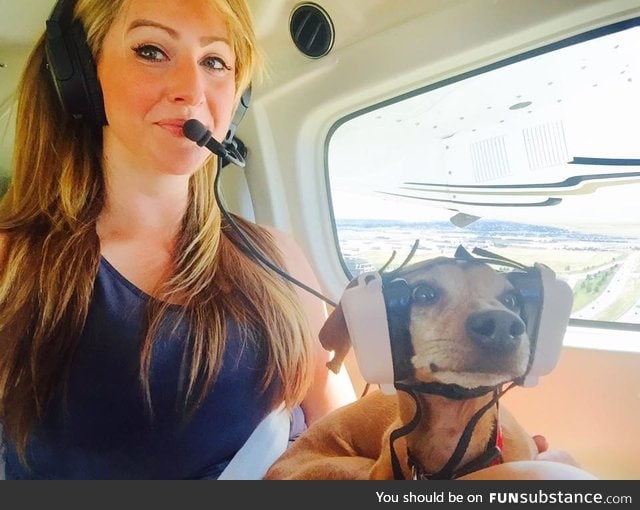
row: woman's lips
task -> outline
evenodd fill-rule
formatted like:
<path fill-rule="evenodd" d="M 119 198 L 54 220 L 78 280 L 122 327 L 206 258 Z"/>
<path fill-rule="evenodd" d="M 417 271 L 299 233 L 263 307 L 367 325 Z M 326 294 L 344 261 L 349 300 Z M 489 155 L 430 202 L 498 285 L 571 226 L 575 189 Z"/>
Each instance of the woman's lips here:
<path fill-rule="evenodd" d="M 161 121 L 157 123 L 158 126 L 172 135 L 176 137 L 184 137 L 183 130 L 183 125 L 185 121 L 183 120 L 168 120 L 166 121 Z"/>

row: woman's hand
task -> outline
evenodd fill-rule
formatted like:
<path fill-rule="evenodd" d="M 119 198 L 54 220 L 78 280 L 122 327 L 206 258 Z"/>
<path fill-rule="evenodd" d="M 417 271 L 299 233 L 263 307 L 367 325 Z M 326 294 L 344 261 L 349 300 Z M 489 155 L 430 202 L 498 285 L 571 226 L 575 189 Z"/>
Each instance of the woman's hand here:
<path fill-rule="evenodd" d="M 541 435 L 534 435 L 533 439 L 538 449 L 538 454 L 534 460 L 516 461 L 502 463 L 479 470 L 462 477 L 459 479 L 478 480 L 576 480 L 580 479 L 597 480 L 594 475 L 583 470 L 572 456 L 562 450 L 550 450 L 547 439 Z M 538 459 L 547 462 L 537 462 Z"/>
<path fill-rule="evenodd" d="M 580 467 L 579 463 L 567 452 L 563 450 L 555 449 L 550 450 L 548 441 L 543 435 L 534 435 L 533 438 L 538 450 L 538 454 L 535 459 L 538 460 L 543 460 L 557 462 L 570 465 L 576 467 Z"/>

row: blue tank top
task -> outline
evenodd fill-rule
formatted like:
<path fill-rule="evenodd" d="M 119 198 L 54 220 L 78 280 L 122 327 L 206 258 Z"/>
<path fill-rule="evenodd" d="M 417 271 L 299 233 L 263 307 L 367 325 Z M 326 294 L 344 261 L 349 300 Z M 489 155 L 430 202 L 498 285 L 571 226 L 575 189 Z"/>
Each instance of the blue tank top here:
<path fill-rule="evenodd" d="M 149 414 L 139 381 L 139 351 L 148 296 L 123 277 L 103 258 L 100 263 L 92 301 L 71 369 L 66 407 L 59 398 L 52 401 L 41 424 L 35 429 L 28 442 L 27 457 L 30 470 L 22 466 L 12 445 L 6 444 L 6 479 L 185 479 L 216 478 L 270 409 L 271 395 L 260 394 L 260 382 L 263 371 L 256 348 L 249 341 L 243 346 L 236 326 L 229 320 L 227 342 L 221 370 L 214 386 L 190 420 L 184 417 L 179 391 L 186 324 L 160 333 L 152 355 L 150 382 L 153 416 Z M 179 313 L 177 305 L 170 313 Z"/>

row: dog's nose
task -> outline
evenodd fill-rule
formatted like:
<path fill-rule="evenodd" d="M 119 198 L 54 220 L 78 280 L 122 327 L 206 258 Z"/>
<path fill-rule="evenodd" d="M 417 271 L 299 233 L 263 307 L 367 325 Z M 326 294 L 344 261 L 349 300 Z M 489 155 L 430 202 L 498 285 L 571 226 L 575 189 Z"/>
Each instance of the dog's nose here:
<path fill-rule="evenodd" d="M 521 319 L 516 315 L 510 312 L 503 310 L 490 310 L 492 311 L 475 312 L 468 317 L 466 324 L 467 331 L 471 339 L 480 347 L 486 350 L 493 352 L 509 353 L 517 348 L 521 340 L 521 336 L 525 331 L 525 325 Z"/>

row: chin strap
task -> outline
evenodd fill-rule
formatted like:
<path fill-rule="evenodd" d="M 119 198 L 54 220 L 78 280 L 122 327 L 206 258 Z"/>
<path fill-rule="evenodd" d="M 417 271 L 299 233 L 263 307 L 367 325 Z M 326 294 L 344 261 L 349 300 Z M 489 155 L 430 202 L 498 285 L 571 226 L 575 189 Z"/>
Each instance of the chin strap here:
<path fill-rule="evenodd" d="M 460 399 L 474 398 L 493 390 L 493 398 L 473 415 L 467 424 L 450 459 L 440 471 L 432 474 L 426 473 L 423 468 L 408 450 L 408 463 L 413 475 L 414 479 L 424 479 L 440 480 L 457 478 L 482 468 L 502 462 L 502 444 L 503 440 L 499 420 L 495 425 L 491 441 L 484 453 L 456 471 L 455 469 L 463 457 L 468 447 L 474 429 L 481 417 L 494 405 L 498 408 L 498 399 L 517 384 L 513 383 L 502 392 L 501 386 L 467 389 L 457 385 L 449 385 L 438 383 L 428 383 L 413 385 L 407 385 L 400 383 L 395 384 L 396 389 L 403 391 L 413 398 L 416 408 L 414 416 L 410 422 L 390 433 L 390 450 L 394 479 L 399 480 L 405 479 L 394 446 L 396 440 L 414 430 L 422 419 L 422 409 L 416 392 L 435 394 L 449 398 Z"/>

